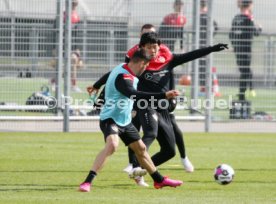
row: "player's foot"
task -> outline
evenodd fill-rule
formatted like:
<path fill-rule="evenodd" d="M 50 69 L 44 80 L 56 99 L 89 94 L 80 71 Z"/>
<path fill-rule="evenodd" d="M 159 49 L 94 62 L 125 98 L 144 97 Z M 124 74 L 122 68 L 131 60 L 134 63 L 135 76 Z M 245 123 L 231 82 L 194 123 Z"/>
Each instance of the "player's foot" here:
<path fill-rule="evenodd" d="M 84 192 L 89 192 L 91 187 L 91 184 L 88 182 L 83 182 L 85 183 L 81 183 L 79 187 L 79 191 Z"/>
<path fill-rule="evenodd" d="M 124 172 L 129 173 L 130 173 L 133 168 L 133 166 L 130 162 L 127 167 L 123 169 Z"/>
<path fill-rule="evenodd" d="M 144 177 L 142 176 L 138 176 L 134 178 L 135 181 L 138 186 L 146 187 L 150 187 L 149 186 L 144 180 Z"/>
<path fill-rule="evenodd" d="M 188 157 L 183 158 L 185 159 L 181 158 L 181 161 L 186 171 L 186 172 L 190 173 L 194 172 L 194 167 L 192 163 L 190 161 Z"/>
<path fill-rule="evenodd" d="M 135 168 L 134 168 L 130 171 L 129 176 L 129 178 L 134 178 L 138 176 L 142 176 L 146 175 L 147 171 L 146 170 L 141 168 L 142 167 L 137 167 Z"/>
<path fill-rule="evenodd" d="M 175 187 L 180 186 L 184 183 L 183 182 L 179 180 L 174 180 L 167 178 L 169 177 L 164 177 L 164 180 L 160 183 L 154 182 L 154 188 L 159 189 L 167 186 L 171 187 Z"/>

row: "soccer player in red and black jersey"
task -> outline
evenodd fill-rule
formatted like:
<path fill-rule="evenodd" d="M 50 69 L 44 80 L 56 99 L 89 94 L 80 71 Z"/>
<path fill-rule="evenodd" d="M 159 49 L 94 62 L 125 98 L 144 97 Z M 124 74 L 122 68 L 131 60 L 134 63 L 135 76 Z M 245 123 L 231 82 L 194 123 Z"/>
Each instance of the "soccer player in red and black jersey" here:
<path fill-rule="evenodd" d="M 182 54 L 173 54 L 170 52 L 161 52 L 160 49 L 161 42 L 157 33 L 153 32 L 145 33 L 141 36 L 139 47 L 146 50 L 147 54 L 152 57 L 150 64 L 139 78 L 138 90 L 150 92 L 162 92 L 170 89 L 170 82 L 172 71 L 176 66 L 193 60 L 214 52 L 221 51 L 228 47 L 226 44 L 219 44 Z M 153 155 L 152 160 L 157 167 L 175 156 L 175 136 L 167 105 L 158 104 L 154 104 L 154 107 L 150 106 L 140 109 L 137 103 L 138 112 L 138 116 L 142 125 L 144 133 L 143 140 L 147 147 L 149 147 L 156 137 L 160 146 L 160 151 Z M 92 87 L 88 87 L 88 92 L 91 92 L 97 89 L 97 83 Z M 134 167 L 139 164 L 133 164 Z"/>
<path fill-rule="evenodd" d="M 180 154 L 182 164 L 187 172 L 193 172 L 194 168 L 188 157 L 186 155 L 185 145 L 182 132 L 178 126 L 176 122 L 175 117 L 173 112 L 176 106 L 176 100 L 171 98 L 170 103 L 168 110 L 170 114 L 172 124 L 174 131 L 176 143 L 177 146 Z M 129 165 L 123 170 L 127 172 L 128 172 L 132 169 L 135 158 L 134 152 L 130 149 L 129 150 Z M 156 31 L 155 27 L 151 24 L 144 24 L 141 28 L 141 36 L 143 33 L 152 32 L 156 32 Z M 133 112 L 135 116 L 132 121 L 132 122 L 138 130 L 140 130 L 141 124 L 137 112 L 136 108 L 134 108 Z M 139 44 L 138 44 L 134 46 L 127 52 L 125 62 L 129 62 L 130 59 L 135 51 L 139 49 Z M 162 44 L 160 46 L 159 52 L 163 54 L 164 55 L 171 55 L 171 52 L 166 45 Z M 173 71 L 171 71 L 170 78 L 170 87 L 175 90 L 175 83 Z M 143 131 L 149 131 L 153 132 L 149 134 L 145 134 L 146 136 L 144 139 L 146 140 L 147 136 L 151 136 L 153 135 L 157 135 L 157 131 L 155 127 L 154 129 L 149 128 Z M 97 87 L 98 89 L 104 84 L 106 79 L 100 80 L 96 83 L 94 85 L 95 89 Z M 137 184 L 140 185 L 144 185 L 143 179 L 139 177 Z M 99 98 L 103 99 L 105 97 L 103 96 L 104 90 L 100 95 L 101 97 Z M 152 59 L 151 63 L 155 61 L 153 60 Z M 156 137 L 157 136 L 154 136 L 153 139 Z M 101 82 L 102 81 L 102 83 L 98 83 Z M 150 119 L 152 119 L 151 116 Z M 148 140 L 151 141 L 151 139 Z"/>
<path fill-rule="evenodd" d="M 173 54 L 170 52 L 160 51 L 161 42 L 156 33 L 144 33 L 140 40 L 139 47 L 144 48 L 152 58 L 149 65 L 144 72 L 139 78 L 138 90 L 153 92 L 165 91 L 171 88 L 170 82 L 172 71 L 176 66 L 193 60 L 214 52 L 224 50 L 228 46 L 225 44 L 219 44 L 182 54 Z M 162 109 L 156 104 L 157 109 L 150 107 L 146 109 L 139 109 L 139 117 L 143 127 L 145 140 L 143 140 L 147 145 L 151 144 L 156 136 L 161 148 L 159 152 L 152 156 L 153 162 L 158 166 L 171 158 L 175 155 L 175 142 L 174 131 L 171 122 L 168 109 Z M 158 137 L 156 134 L 158 129 Z M 150 134 L 147 137 L 146 134 Z"/>
<path fill-rule="evenodd" d="M 172 98 L 169 102 L 169 105 L 168 110 L 170 114 L 172 124 L 175 136 L 176 145 L 177 145 L 180 155 L 182 164 L 183 164 L 186 171 L 189 172 L 193 172 L 194 168 L 192 164 L 186 155 L 184 139 L 183 138 L 183 134 L 176 122 L 175 117 L 173 112 L 176 106 L 176 100 Z M 172 54 L 168 47 L 162 43 L 159 47 L 159 54 L 165 56 L 171 56 Z M 130 58 L 137 49 L 139 49 L 139 44 L 137 44 L 128 51 L 126 57 L 125 61 L 128 62 Z M 132 122 L 139 131 L 141 125 L 140 121 L 139 116 L 137 113 L 138 109 L 133 111 L 136 112 L 136 116 L 134 117 Z M 155 32 L 155 28 L 150 24 L 146 24 L 141 28 L 141 33 L 145 33 L 150 31 Z M 171 70 L 170 75 L 170 80 L 169 84 L 171 88 L 175 89 L 175 81 L 174 77 L 173 70 Z M 129 152 L 129 166 L 124 171 L 128 171 L 129 167 L 131 168 L 134 160 L 134 155 L 130 149 Z M 145 134 L 146 136 L 144 139 L 145 141 L 147 136 L 152 136 L 157 135 L 158 130 L 157 132 L 156 128 L 152 129 L 153 128 L 149 128 L 143 131 L 146 132 L 144 131 L 153 132 L 149 134 Z M 158 66 L 162 66 L 163 61 L 158 65 L 156 65 L 157 61 L 155 60 L 151 60 L 149 67 Z M 150 123 L 153 118 L 150 117 L 148 121 L 146 122 Z"/>

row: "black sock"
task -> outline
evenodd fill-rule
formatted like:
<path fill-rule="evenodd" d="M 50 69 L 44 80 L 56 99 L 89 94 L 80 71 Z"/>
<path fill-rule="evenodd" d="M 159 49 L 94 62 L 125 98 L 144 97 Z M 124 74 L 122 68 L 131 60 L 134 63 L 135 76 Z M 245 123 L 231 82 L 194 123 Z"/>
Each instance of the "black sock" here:
<path fill-rule="evenodd" d="M 164 180 L 164 178 L 157 170 L 152 174 L 150 175 L 155 182 L 160 183 Z"/>
<path fill-rule="evenodd" d="M 87 177 L 84 182 L 86 183 L 87 182 L 91 183 L 94 178 L 96 177 L 97 173 L 93 171 L 90 171 Z"/>

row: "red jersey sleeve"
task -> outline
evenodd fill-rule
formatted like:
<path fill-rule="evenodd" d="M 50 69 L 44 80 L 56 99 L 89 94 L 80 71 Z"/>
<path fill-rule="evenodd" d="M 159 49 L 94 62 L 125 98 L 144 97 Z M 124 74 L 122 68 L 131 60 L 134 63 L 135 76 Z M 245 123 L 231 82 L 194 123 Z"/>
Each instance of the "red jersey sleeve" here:
<path fill-rule="evenodd" d="M 130 74 L 123 74 L 123 79 L 126 80 L 134 81 L 134 76 Z"/>
<path fill-rule="evenodd" d="M 137 43 L 135 46 L 128 50 L 127 54 L 126 55 L 127 58 L 131 58 L 133 55 L 135 51 L 139 49 L 139 45 Z"/>

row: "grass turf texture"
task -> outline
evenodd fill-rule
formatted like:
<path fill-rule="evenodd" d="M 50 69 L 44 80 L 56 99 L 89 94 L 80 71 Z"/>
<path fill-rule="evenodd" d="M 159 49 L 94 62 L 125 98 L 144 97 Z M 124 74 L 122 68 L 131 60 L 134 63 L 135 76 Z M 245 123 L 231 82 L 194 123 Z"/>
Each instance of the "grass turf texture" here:
<path fill-rule="evenodd" d="M 0 203 L 21 203 L 68 203 L 140 203 L 217 203 L 242 203 L 246 204 L 261 203 L 276 203 L 276 170 L 275 166 L 276 162 L 275 135 L 269 134 L 186 134 L 185 139 L 189 156 L 197 171 L 191 174 L 185 173 L 180 163 L 178 154 L 171 160 L 159 167 L 160 172 L 173 178 L 184 180 L 184 185 L 178 188 L 164 188 L 160 190 L 153 189 L 151 178 L 146 175 L 146 181 L 150 184 L 150 188 L 142 188 L 135 185 L 122 170 L 127 164 L 127 150 L 121 142 L 118 152 L 116 152 L 96 179 L 92 191 L 88 193 L 77 192 L 78 185 L 85 178 L 93 160 L 104 144 L 102 134 L 96 133 L 0 133 Z M 222 186 L 216 183 L 213 178 L 214 168 L 221 163 L 230 164 L 236 172 L 234 182 L 227 186 Z M 158 147 L 156 141 L 150 149 L 150 153 L 157 151 Z"/>

